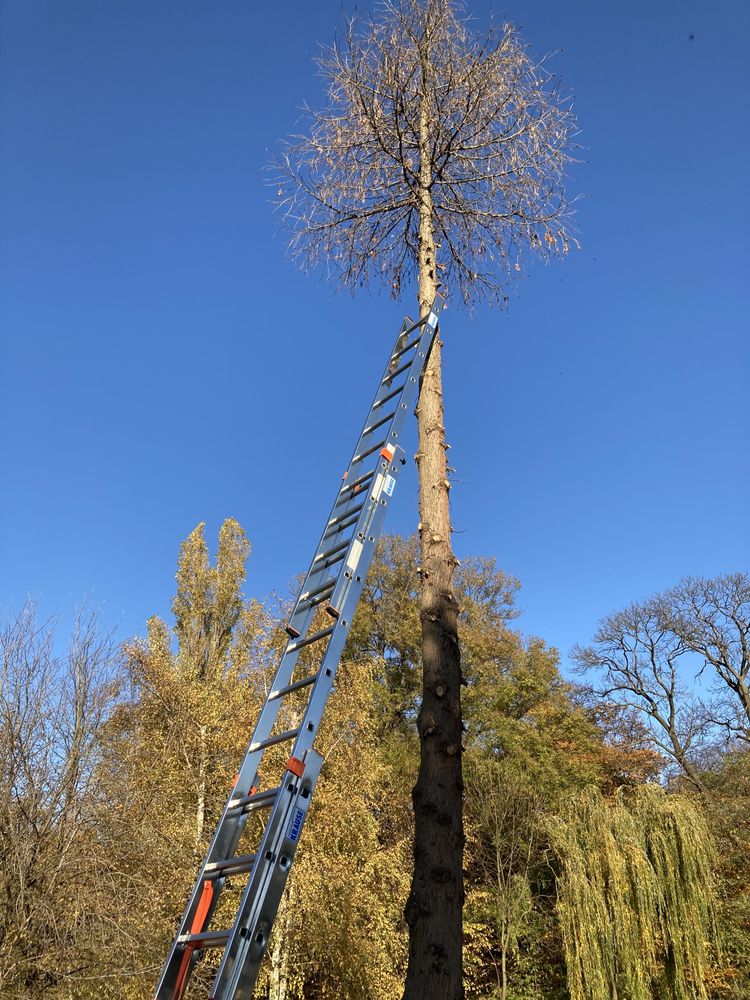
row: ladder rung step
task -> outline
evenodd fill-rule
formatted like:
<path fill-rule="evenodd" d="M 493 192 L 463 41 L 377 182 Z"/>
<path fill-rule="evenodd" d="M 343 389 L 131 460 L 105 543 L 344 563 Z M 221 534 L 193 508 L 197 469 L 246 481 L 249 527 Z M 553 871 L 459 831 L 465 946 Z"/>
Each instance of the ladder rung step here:
<path fill-rule="evenodd" d="M 328 528 L 334 527 L 347 518 L 360 512 L 364 506 L 364 501 L 361 502 L 349 511 L 331 519 L 328 523 Z"/>
<path fill-rule="evenodd" d="M 277 690 L 273 690 L 268 696 L 268 701 L 272 701 L 285 696 L 287 694 L 299 690 L 312 684 L 316 681 L 318 675 L 317 673 L 301 679 Z"/>
<path fill-rule="evenodd" d="M 334 631 L 333 627 L 329 627 L 292 643 L 288 645 L 287 650 L 288 653 L 295 652 L 304 647 L 329 636 Z"/>
<path fill-rule="evenodd" d="M 287 731 L 268 738 L 258 743 L 250 744 L 249 751 L 253 752 L 259 749 L 264 749 L 269 746 L 295 738 L 300 731 L 299 728 Z"/>
<path fill-rule="evenodd" d="M 351 512 L 343 519 L 336 519 L 338 523 L 336 524 L 326 532 L 324 537 L 331 536 L 345 530 L 357 522 L 357 512 Z M 362 505 L 359 505 L 358 510 L 361 510 Z"/>
<path fill-rule="evenodd" d="M 336 581 L 335 579 L 329 579 L 324 583 L 300 595 L 298 602 L 307 601 L 323 593 L 324 591 L 332 589 L 335 585 Z"/>
<path fill-rule="evenodd" d="M 427 316 L 422 317 L 415 322 L 409 327 L 406 330 L 402 331 L 401 336 L 407 336 L 425 324 L 429 318 L 429 314 L 425 315 Z"/>
<path fill-rule="evenodd" d="M 362 437 L 367 435 L 375 430 L 393 418 L 397 411 L 396 409 L 382 418 L 377 422 L 366 428 L 363 432 Z"/>
<path fill-rule="evenodd" d="M 272 803 L 280 790 L 279 786 L 270 789 L 231 799 L 228 808 L 233 809 L 240 808 L 247 809 L 248 811 L 266 806 Z M 300 731 L 296 729 L 293 734 L 285 733 L 280 735 L 280 737 L 272 738 L 268 741 L 264 741 L 263 746 L 282 741 L 282 738 L 291 738 Z M 260 744 L 253 747 L 253 749 L 258 749 Z"/>
<path fill-rule="evenodd" d="M 381 441 L 367 450 L 358 455 L 353 459 L 352 464 L 360 461 L 377 451 L 379 451 L 387 442 L 387 438 Z"/>
<path fill-rule="evenodd" d="M 329 557 L 338 553 L 347 548 L 350 540 L 350 539 L 331 548 L 316 556 L 313 562 L 313 565 L 318 562 L 324 561 Z"/>
<path fill-rule="evenodd" d="M 340 492 L 340 498 L 337 503 L 336 506 L 340 505 L 344 500 L 345 494 L 358 489 L 368 480 L 372 478 L 374 474 L 374 470 L 371 470 L 342 488 Z"/>
<path fill-rule="evenodd" d="M 390 373 L 382 380 L 381 384 L 385 384 L 391 382 L 396 377 L 404 372 L 411 367 L 414 361 L 410 360 L 401 366 L 394 371 Z"/>
<path fill-rule="evenodd" d="M 256 858 L 256 854 L 247 854 L 233 857 L 215 862 L 208 863 L 205 867 L 204 871 L 207 876 L 218 876 L 229 872 L 234 874 L 244 872 L 250 870 Z"/>
<path fill-rule="evenodd" d="M 419 344 L 421 339 L 421 333 L 420 336 L 416 338 L 404 347 L 392 355 L 391 362 L 396 361 L 400 357 Z"/>
<path fill-rule="evenodd" d="M 333 591 L 332 588 L 327 588 L 325 592 L 313 598 L 309 599 L 306 603 L 309 609 L 314 608 L 328 599 L 331 595 Z"/>
<path fill-rule="evenodd" d="M 403 384 L 384 397 L 380 400 L 374 403 L 372 409 L 373 411 L 378 408 L 382 406 L 403 391 L 406 383 Z"/>
<path fill-rule="evenodd" d="M 197 948 L 222 947 L 226 945 L 229 939 L 230 934 L 230 930 L 221 930 L 180 935 L 177 940 L 177 944 L 185 945 L 189 944 Z"/>
<path fill-rule="evenodd" d="M 321 569 L 326 569 L 330 567 L 335 565 L 340 562 L 345 558 L 346 552 L 346 547 L 344 547 L 344 550 L 337 555 L 327 560 L 321 565 Z"/>

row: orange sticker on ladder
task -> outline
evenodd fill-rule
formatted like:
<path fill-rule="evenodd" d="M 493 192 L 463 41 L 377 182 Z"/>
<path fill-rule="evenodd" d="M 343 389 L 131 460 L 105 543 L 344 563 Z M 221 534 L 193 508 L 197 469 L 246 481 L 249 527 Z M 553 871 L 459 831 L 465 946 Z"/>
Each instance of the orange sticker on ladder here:
<path fill-rule="evenodd" d="M 301 761 L 293 756 L 291 756 L 288 761 L 286 766 L 288 771 L 300 778 L 303 776 L 305 768 L 305 764 Z"/>
<path fill-rule="evenodd" d="M 388 461 L 392 461 L 395 454 L 395 446 L 391 445 L 387 445 L 381 450 L 380 455 Z"/>

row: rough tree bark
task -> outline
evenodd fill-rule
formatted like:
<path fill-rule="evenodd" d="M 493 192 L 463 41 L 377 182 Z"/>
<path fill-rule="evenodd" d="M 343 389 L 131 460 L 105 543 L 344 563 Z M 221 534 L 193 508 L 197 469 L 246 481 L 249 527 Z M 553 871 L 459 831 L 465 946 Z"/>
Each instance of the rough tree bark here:
<path fill-rule="evenodd" d="M 417 276 L 420 315 L 425 315 L 437 288 L 436 249 L 453 301 L 507 303 L 506 283 L 521 271 L 525 255 L 548 257 L 568 252 L 570 239 L 563 181 L 576 125 L 568 102 L 543 66 L 534 62 L 510 24 L 476 37 L 458 0 L 382 0 L 375 16 L 350 24 L 343 42 L 325 50 L 318 62 L 326 83 L 326 104 L 320 111 L 308 107 L 310 134 L 294 136 L 285 148 L 274 179 L 279 206 L 292 231 L 292 253 L 305 267 L 322 268 L 353 291 L 372 280 L 387 283 L 397 297 L 406 281 Z M 405 1000 L 456 1000 L 463 997 L 461 952 L 462 874 L 461 678 L 456 609 L 452 589 L 454 569 L 444 435 L 440 342 L 436 340 L 424 374 L 418 411 L 422 581 L 421 595 L 423 694 L 418 723 L 421 746 L 420 772 L 413 794 L 415 814 L 414 875 L 406 911 L 410 940 Z"/>
<path fill-rule="evenodd" d="M 409 960 L 404 997 L 410 1000 L 456 1000 L 463 997 L 462 965 L 463 843 L 461 748 L 461 675 L 457 612 L 453 589 L 453 574 L 456 562 L 452 549 L 442 387 L 441 342 L 437 335 L 424 373 L 418 408 L 419 448 L 418 452 L 420 531 L 422 570 L 420 612 L 422 631 L 423 692 L 418 721 L 420 744 L 420 768 L 413 794 L 415 824 L 413 877 L 405 914 L 409 929 Z M 426 316 L 438 288 L 432 206 L 429 113 L 429 36 L 425 37 L 421 58 L 422 80 L 422 106 L 420 115 L 419 228 L 418 250 L 419 314 Z"/>

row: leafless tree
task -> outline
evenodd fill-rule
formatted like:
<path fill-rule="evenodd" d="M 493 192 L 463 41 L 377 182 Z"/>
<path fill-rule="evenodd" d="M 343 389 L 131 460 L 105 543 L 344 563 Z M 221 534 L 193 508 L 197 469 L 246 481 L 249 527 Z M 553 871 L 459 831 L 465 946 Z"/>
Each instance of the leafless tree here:
<path fill-rule="evenodd" d="M 697 760 L 704 732 L 703 718 L 680 684 L 680 662 L 686 651 L 684 643 L 664 626 L 658 606 L 647 603 L 632 605 L 620 612 L 608 616 L 599 623 L 592 647 L 573 649 L 574 657 L 582 668 L 597 668 L 605 671 L 605 682 L 598 690 L 599 696 L 636 710 L 646 718 L 652 742 L 656 749 L 677 763 L 697 789 L 703 789 Z"/>
<path fill-rule="evenodd" d="M 342 43 L 325 50 L 318 62 L 328 93 L 324 109 L 307 108 L 309 131 L 291 139 L 277 168 L 278 204 L 292 230 L 291 252 L 304 267 L 322 267 L 352 291 L 374 278 L 385 282 L 397 296 L 407 280 L 417 277 L 420 316 L 426 314 L 443 277 L 447 294 L 465 302 L 506 300 L 508 284 L 528 253 L 546 257 L 567 252 L 570 240 L 563 180 L 571 154 L 574 123 L 570 106 L 543 65 L 534 61 L 513 27 L 506 25 L 477 38 L 458 4 L 449 0 L 383 0 L 375 17 L 350 25 Z M 424 376 L 418 412 L 422 583 L 421 596 L 423 692 L 418 725 L 421 743 L 420 773 L 415 790 L 415 868 L 406 915 L 410 933 L 410 954 L 405 997 L 456 1000 L 463 995 L 461 968 L 462 852 L 460 659 L 453 577 L 456 561 L 452 551 L 441 375 L 441 342 L 434 344 Z"/>
<path fill-rule="evenodd" d="M 41 998 L 63 983 L 70 985 L 96 962 L 94 925 L 105 919 L 106 905 L 98 894 L 98 847 L 95 834 L 97 737 L 115 694 L 112 669 L 114 652 L 109 637 L 101 633 L 94 614 L 83 612 L 78 617 L 67 655 L 56 655 L 52 624 L 39 622 L 32 603 L 0 630 L 0 953 L 0 995 Z"/>
<path fill-rule="evenodd" d="M 592 647 L 576 647 L 573 654 L 581 667 L 603 670 L 605 680 L 598 693 L 639 711 L 647 719 L 653 744 L 676 762 L 696 789 L 704 790 L 700 771 L 718 727 L 731 738 L 750 741 L 750 577 L 739 573 L 709 579 L 688 577 L 673 588 L 604 618 L 599 624 Z M 706 666 L 713 668 L 715 697 L 712 702 L 689 688 L 698 675 L 705 675 Z"/>
<path fill-rule="evenodd" d="M 733 573 L 712 578 L 690 577 L 683 580 L 675 587 L 666 592 L 661 603 L 663 616 L 670 628 L 692 652 L 703 659 L 703 667 L 713 670 L 717 699 L 711 710 L 712 721 L 743 741 L 750 742 L 750 577 L 744 573 Z"/>

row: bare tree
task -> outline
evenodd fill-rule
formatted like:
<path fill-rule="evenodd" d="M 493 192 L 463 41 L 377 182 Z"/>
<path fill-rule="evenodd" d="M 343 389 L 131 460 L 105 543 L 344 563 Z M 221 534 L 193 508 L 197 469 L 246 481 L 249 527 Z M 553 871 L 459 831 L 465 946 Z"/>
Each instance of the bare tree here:
<path fill-rule="evenodd" d="M 67 988 L 90 972 L 99 959 L 97 943 L 112 903 L 102 902 L 98 874 L 101 851 L 96 835 L 97 786 L 96 771 L 98 733 L 115 693 L 112 670 L 113 650 L 110 639 L 99 630 L 95 614 L 83 613 L 78 617 L 68 652 L 63 656 L 55 655 L 53 626 L 39 623 L 31 603 L 0 631 L 0 960 L 0 994 L 33 998 L 47 996 L 64 983 Z"/>
<path fill-rule="evenodd" d="M 680 662 L 686 651 L 685 644 L 665 626 L 658 604 L 647 602 L 631 605 L 622 611 L 608 616 L 599 623 L 592 648 L 575 647 L 572 654 L 582 669 L 595 668 L 605 671 L 605 682 L 598 690 L 599 697 L 613 700 L 619 704 L 636 710 L 645 717 L 652 743 L 657 750 L 676 762 L 697 790 L 702 790 L 698 758 L 705 729 L 703 715 L 680 684 Z"/>
<path fill-rule="evenodd" d="M 573 654 L 581 667 L 604 670 L 605 681 L 598 694 L 640 711 L 648 721 L 653 744 L 676 762 L 697 790 L 705 788 L 699 771 L 707 748 L 715 738 L 717 727 L 731 738 L 750 742 L 750 577 L 739 572 L 710 579 L 687 577 L 673 588 L 604 618 L 599 624 L 592 647 L 575 647 Z M 708 667 L 713 668 L 715 697 L 712 703 L 688 690 L 688 684 Z"/>
<path fill-rule="evenodd" d="M 711 712 L 712 720 L 720 725 L 730 734 L 750 743 L 750 577 L 744 573 L 733 573 L 712 578 L 688 577 L 666 593 L 661 603 L 663 616 L 671 629 L 691 651 L 702 658 L 703 664 L 714 671 L 718 701 Z"/>
<path fill-rule="evenodd" d="M 469 303 L 481 300 L 506 301 L 508 282 L 529 251 L 544 257 L 567 252 L 570 238 L 564 225 L 569 211 L 562 186 L 574 128 L 570 107 L 543 66 L 534 62 L 511 25 L 476 38 L 457 3 L 447 0 L 384 0 L 376 17 L 351 25 L 342 43 L 325 50 L 318 63 L 328 89 L 325 109 L 308 109 L 309 133 L 291 139 L 278 170 L 278 202 L 292 229 L 291 250 L 303 267 L 322 266 L 352 291 L 374 278 L 386 282 L 397 296 L 407 280 L 417 277 L 419 313 L 425 315 L 439 287 L 442 268 L 447 293 Z M 463 995 L 461 955 L 462 866 L 461 675 L 453 576 L 456 560 L 452 551 L 441 370 L 441 342 L 434 344 L 424 375 L 418 411 L 422 576 L 421 599 L 423 691 L 418 723 L 421 745 L 420 773 L 413 794 L 415 814 L 414 876 L 406 914 L 411 939 L 405 997 L 455 1000 Z"/>

